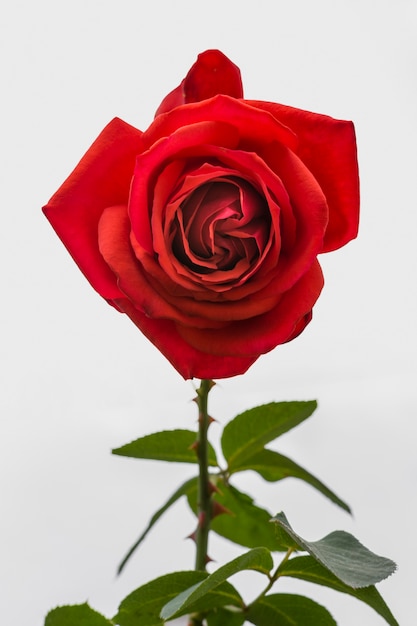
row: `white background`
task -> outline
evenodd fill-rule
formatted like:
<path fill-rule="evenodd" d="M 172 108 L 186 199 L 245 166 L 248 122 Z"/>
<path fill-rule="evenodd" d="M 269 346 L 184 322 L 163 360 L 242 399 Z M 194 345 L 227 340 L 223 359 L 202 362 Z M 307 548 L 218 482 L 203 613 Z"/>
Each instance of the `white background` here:
<path fill-rule="evenodd" d="M 223 381 L 212 393 L 211 412 L 223 425 L 240 410 L 273 400 L 318 398 L 320 406 L 314 417 L 281 440 L 277 448 L 310 469 L 353 506 L 352 519 L 307 486 L 292 480 L 268 486 L 247 473 L 239 484 L 275 513 L 283 508 L 294 527 L 308 539 L 318 539 L 337 527 L 351 531 L 368 547 L 399 562 L 399 572 L 378 587 L 402 626 L 415 624 L 416 448 L 416 117 L 416 1 L 328 0 L 187 1 L 75 0 L 69 2 L 16 0 L 3 3 L 0 17 L 1 109 L 1 237 L 0 546 L 0 617 L 6 626 L 41 626 L 47 610 L 59 604 L 88 602 L 110 618 L 123 596 L 151 578 L 176 569 L 193 568 L 193 543 L 184 540 L 195 524 L 183 501 L 177 504 L 158 525 L 119 579 L 115 578 L 116 565 L 154 511 L 193 469 L 111 456 L 110 449 L 157 429 L 195 426 L 193 390 L 128 320 L 114 311 L 90 288 L 40 211 L 106 123 L 116 115 L 145 130 L 163 96 L 180 82 L 200 51 L 217 46 L 241 67 L 246 97 L 276 101 L 356 122 L 362 186 L 362 219 L 359 239 L 322 259 L 327 282 L 312 323 L 299 339 L 261 358 L 245 376 Z M 279 588 L 300 591 L 328 605 L 340 626 L 378 626 L 385 622 L 367 606 L 334 592 L 290 581 Z M 240 552 L 233 546 L 213 538 L 210 554 L 220 564 Z M 255 573 L 236 580 L 248 600 L 263 581 Z"/>

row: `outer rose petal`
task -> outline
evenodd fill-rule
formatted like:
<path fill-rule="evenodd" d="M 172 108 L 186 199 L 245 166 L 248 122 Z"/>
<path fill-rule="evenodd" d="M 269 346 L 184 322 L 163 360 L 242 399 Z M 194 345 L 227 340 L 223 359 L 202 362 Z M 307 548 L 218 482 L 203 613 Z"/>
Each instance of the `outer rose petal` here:
<path fill-rule="evenodd" d="M 318 298 L 324 283 L 323 277 L 319 263 L 316 260 L 310 269 L 282 298 L 276 307 L 267 313 L 250 319 L 232 323 L 225 328 L 201 330 L 195 328 L 178 326 L 178 331 L 185 341 L 197 349 L 213 355 L 246 357 L 252 355 L 261 355 L 271 350 L 275 347 L 292 339 L 300 333 L 311 318 L 311 310 Z"/>
<path fill-rule="evenodd" d="M 260 147 L 274 140 L 280 142 L 296 152 L 298 144 L 298 138 L 294 132 L 270 113 L 257 106 L 252 106 L 249 101 L 240 100 L 220 94 L 206 100 L 192 104 L 180 106 L 157 117 L 143 134 L 143 145 L 145 149 L 149 148 L 156 142 L 164 137 L 169 137 L 180 128 L 203 122 L 218 122 L 231 125 L 238 131 L 242 148 L 248 151 L 257 152 Z"/>
<path fill-rule="evenodd" d="M 157 110 L 155 116 L 159 115 L 183 104 L 198 102 L 212 97 L 219 94 L 224 94 L 236 98 L 243 98 L 243 89 L 240 71 L 238 67 L 234 64 L 222 53 L 218 50 L 208 50 L 198 55 L 197 60 L 179 86 L 166 96 Z"/>
<path fill-rule="evenodd" d="M 186 325 L 191 325 L 202 328 L 217 327 L 223 325 L 215 320 L 205 318 L 201 320 L 195 316 L 190 317 L 178 306 L 173 305 L 156 290 L 148 279 L 147 273 L 142 271 L 141 267 L 134 255 L 129 242 L 130 223 L 128 219 L 127 210 L 124 205 L 116 205 L 111 207 L 107 207 L 103 213 L 98 226 L 98 239 L 100 252 L 117 278 L 117 283 L 120 290 L 118 297 L 122 296 L 128 298 L 134 307 L 138 309 L 148 317 L 155 319 L 171 319 Z"/>
<path fill-rule="evenodd" d="M 359 182 L 355 130 L 352 122 L 339 120 L 327 116 L 306 111 L 279 104 L 259 101 L 247 101 L 251 105 L 270 112 L 281 122 L 293 130 L 299 139 L 299 145 L 296 152 L 316 178 L 322 188 L 329 207 L 329 222 L 325 235 L 323 252 L 328 252 L 341 247 L 357 236 L 359 220 Z"/>
<path fill-rule="evenodd" d="M 103 259 L 98 247 L 97 230 L 99 220 L 104 209 L 109 205 L 122 204 L 127 205 L 131 178 L 133 173 L 136 155 L 140 149 L 141 132 L 116 117 L 105 128 L 89 149 L 71 174 L 43 209 L 46 216 L 81 270 L 95 289 L 106 299 L 118 298 L 122 295 L 118 288 L 115 276 Z"/>
<path fill-rule="evenodd" d="M 148 317 L 133 307 L 129 300 L 124 299 L 115 301 L 116 306 L 123 312 L 127 314 L 143 333 L 160 351 L 171 363 L 174 367 L 185 379 L 196 378 L 227 378 L 245 373 L 260 355 L 256 355 L 248 357 L 231 356 L 216 356 L 199 351 L 185 341 L 178 333 L 176 325 L 169 320 L 155 320 Z"/>

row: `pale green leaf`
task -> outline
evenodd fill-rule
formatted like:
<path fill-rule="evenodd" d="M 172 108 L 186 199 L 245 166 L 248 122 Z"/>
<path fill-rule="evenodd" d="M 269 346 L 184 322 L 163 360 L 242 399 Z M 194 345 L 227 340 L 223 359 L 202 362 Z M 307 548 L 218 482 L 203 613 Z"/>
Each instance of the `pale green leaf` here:
<path fill-rule="evenodd" d="M 267 549 L 262 547 L 253 549 L 221 567 L 203 581 L 192 586 L 167 603 L 163 608 L 160 615 L 165 620 L 181 615 L 207 594 L 224 582 L 230 577 L 239 572 L 245 570 L 253 570 L 268 575 L 273 566 L 273 561 L 270 553 Z"/>
<path fill-rule="evenodd" d="M 298 425 L 312 414 L 318 405 L 314 400 L 306 402 L 291 402 L 271 403 L 251 409 L 237 416 L 225 426 L 221 442 L 223 452 L 228 464 L 228 468 L 230 472 L 240 467 L 242 463 L 264 448 L 266 444 Z"/>
<path fill-rule="evenodd" d="M 185 430 L 173 430 L 154 433 L 140 438 L 128 444 L 112 450 L 112 454 L 135 458 L 159 460 L 171 462 L 194 463 L 198 462 L 196 452 L 193 447 L 196 442 L 196 432 Z M 211 444 L 208 444 L 208 464 L 211 466 L 217 466 L 217 461 L 215 452 Z"/>
<path fill-rule="evenodd" d="M 287 561 L 284 565 L 280 567 L 280 575 L 301 579 L 309 582 L 318 584 L 352 596 L 357 599 L 365 603 L 376 611 L 391 626 L 400 626 L 376 588 L 372 586 L 356 589 L 345 584 L 327 569 L 310 556 L 298 556 Z"/>
<path fill-rule="evenodd" d="M 188 613 L 203 613 L 226 606 L 233 606 L 241 609 L 244 607 L 244 603 L 239 593 L 228 581 L 225 581 L 213 589 L 210 590 L 195 601 L 189 604 L 178 613 L 178 616 Z"/>
<path fill-rule="evenodd" d="M 358 588 L 370 586 L 382 580 L 394 572 L 396 568 L 395 563 L 389 559 L 374 554 L 361 544 L 354 536 L 344 531 L 334 531 L 319 541 L 308 542 L 297 535 L 290 525 L 284 513 L 280 512 L 272 519 L 288 537 L 288 547 L 294 546 L 306 551 L 343 582 L 351 587 Z"/>

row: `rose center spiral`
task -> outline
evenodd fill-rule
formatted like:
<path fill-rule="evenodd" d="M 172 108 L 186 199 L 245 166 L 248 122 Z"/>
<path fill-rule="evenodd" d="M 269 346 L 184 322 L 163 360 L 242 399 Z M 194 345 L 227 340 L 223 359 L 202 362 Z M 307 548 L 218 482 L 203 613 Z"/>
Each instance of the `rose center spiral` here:
<path fill-rule="evenodd" d="M 175 256 L 182 264 L 195 272 L 207 274 L 217 271 L 230 272 L 239 266 L 242 271 L 248 270 L 258 260 L 269 240 L 271 219 L 265 198 L 246 180 L 235 177 L 220 177 L 195 188 L 180 205 L 172 225 L 172 249 Z"/>

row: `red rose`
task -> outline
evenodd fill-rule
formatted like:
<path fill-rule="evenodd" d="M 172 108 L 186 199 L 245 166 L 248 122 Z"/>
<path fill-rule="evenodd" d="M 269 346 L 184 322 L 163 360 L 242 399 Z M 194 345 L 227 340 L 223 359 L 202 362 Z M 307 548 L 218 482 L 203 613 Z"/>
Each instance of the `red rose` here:
<path fill-rule="evenodd" d="M 164 99 L 151 126 L 144 133 L 116 118 L 109 123 L 43 211 L 94 289 L 119 310 L 125 312 L 185 378 L 223 378 L 243 373 L 262 354 L 297 336 L 310 321 L 312 308 L 324 283 L 316 255 L 341 247 L 358 234 L 359 191 L 354 124 L 274 103 L 244 100 L 239 69 L 217 50 L 209 50 L 200 55 L 181 85 Z"/>

